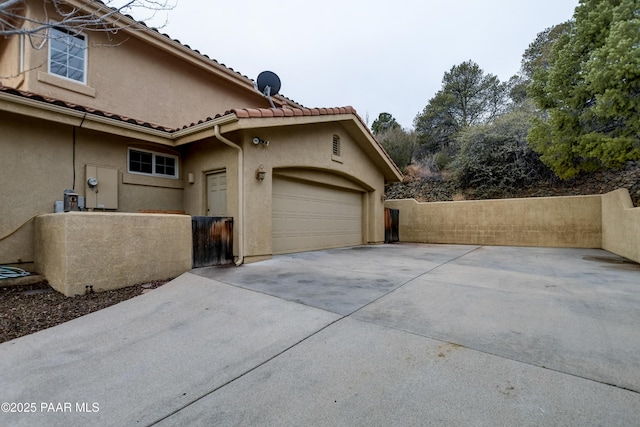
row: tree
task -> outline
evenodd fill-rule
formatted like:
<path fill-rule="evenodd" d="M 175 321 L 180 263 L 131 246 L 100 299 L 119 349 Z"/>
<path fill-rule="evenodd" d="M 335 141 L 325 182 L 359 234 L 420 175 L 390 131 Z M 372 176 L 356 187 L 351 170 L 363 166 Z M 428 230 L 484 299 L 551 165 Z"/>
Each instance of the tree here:
<path fill-rule="evenodd" d="M 409 132 L 405 131 L 399 126 L 393 126 L 377 135 L 378 140 L 398 167 L 402 170 L 412 162 L 413 156 L 416 146 L 416 135 L 414 131 Z"/>
<path fill-rule="evenodd" d="M 173 9 L 174 5 L 168 0 L 119 0 L 87 1 L 87 7 L 77 7 L 65 0 L 48 0 L 41 3 L 42 10 L 37 13 L 29 13 L 26 0 L 0 0 L 0 37 L 6 37 L 18 34 L 29 35 L 38 35 L 46 39 L 51 28 L 61 28 L 68 31 L 79 32 L 84 30 L 113 32 L 122 27 L 131 27 L 132 24 L 123 21 L 123 16 L 128 14 L 137 15 L 144 11 L 148 13 L 142 20 L 152 19 L 158 12 Z M 55 19 L 50 18 L 53 11 Z"/>
<path fill-rule="evenodd" d="M 467 126 L 491 120 L 502 112 L 507 104 L 507 85 L 501 83 L 495 75 L 487 74 L 474 62 L 470 60 L 452 67 L 450 71 L 445 73 L 442 82 L 442 88 L 429 102 L 420 115 L 416 116 L 414 123 L 420 143 L 429 147 L 433 151 L 448 147 L 456 133 Z"/>
<path fill-rule="evenodd" d="M 396 128 L 400 128 L 400 126 L 395 119 L 390 113 L 384 112 L 379 114 L 378 118 L 374 121 L 371 127 L 372 130 L 375 136 L 385 132 Z"/>
<path fill-rule="evenodd" d="M 569 33 L 571 28 L 572 23 L 569 21 L 550 27 L 539 33 L 536 38 L 525 51 L 522 57 L 521 66 L 521 72 L 527 80 L 532 79 L 535 71 L 539 69 L 549 69 L 551 60 L 553 47 L 555 43 L 561 36 Z"/>
<path fill-rule="evenodd" d="M 569 32 L 561 35 L 553 48 L 548 68 L 539 68 L 534 72 L 530 92 L 539 107 L 548 117 L 536 120 L 528 139 L 545 162 L 562 178 L 569 178 L 583 171 L 591 171 L 605 167 L 620 167 L 627 161 L 640 159 L 640 42 L 640 18 L 635 0 L 582 0 L 574 15 L 574 21 Z"/>

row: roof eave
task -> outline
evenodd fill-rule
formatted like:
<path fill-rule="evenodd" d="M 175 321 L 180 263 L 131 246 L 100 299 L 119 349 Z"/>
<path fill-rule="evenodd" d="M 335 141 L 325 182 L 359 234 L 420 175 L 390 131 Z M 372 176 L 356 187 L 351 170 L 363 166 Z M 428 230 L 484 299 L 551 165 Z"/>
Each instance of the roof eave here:
<path fill-rule="evenodd" d="M 238 119 L 235 114 L 226 114 L 180 130 L 169 130 L 157 129 L 113 118 L 107 117 L 89 112 L 49 103 L 4 92 L 0 92 L 0 110 L 24 116 L 97 131 L 170 146 L 178 146 L 214 136 L 213 130 L 216 125 L 221 126 L 221 132 L 226 133 L 235 130 Z"/>
<path fill-rule="evenodd" d="M 48 103 L 7 93 L 0 92 L 0 110 L 21 115 L 78 127 L 124 136 L 165 145 L 173 145 L 171 133 L 165 130 L 150 128 L 135 124 L 94 114 L 88 112 Z"/>
<path fill-rule="evenodd" d="M 225 80 L 253 93 L 257 98 L 263 96 L 255 90 L 251 79 L 205 55 L 175 40 L 153 28 L 148 27 L 144 23 L 137 21 L 129 16 L 117 13 L 117 18 L 113 17 L 107 18 L 108 23 L 137 38 L 144 42 L 183 60 L 190 64 L 209 72 Z M 105 15 L 113 10 L 108 6 L 99 2 L 82 0 L 66 0 L 71 5 L 93 13 Z M 293 101 L 281 95 L 275 95 L 273 100 L 281 105 L 299 105 Z"/>
<path fill-rule="evenodd" d="M 385 178 L 388 182 L 400 182 L 403 178 L 402 172 L 398 168 L 388 154 L 362 123 L 359 117 L 353 113 L 344 113 L 346 114 L 330 115 L 274 117 L 263 117 L 237 118 L 237 123 L 233 130 L 243 130 L 263 128 L 312 124 L 335 122 L 340 122 L 350 133 L 355 138 L 361 141 L 379 168 L 383 171 Z"/>
<path fill-rule="evenodd" d="M 214 130 L 215 126 L 220 126 L 220 133 L 226 133 L 237 130 L 238 119 L 235 114 L 228 114 L 176 131 L 171 134 L 175 146 L 183 145 L 208 138 L 215 137 L 215 133 Z"/>

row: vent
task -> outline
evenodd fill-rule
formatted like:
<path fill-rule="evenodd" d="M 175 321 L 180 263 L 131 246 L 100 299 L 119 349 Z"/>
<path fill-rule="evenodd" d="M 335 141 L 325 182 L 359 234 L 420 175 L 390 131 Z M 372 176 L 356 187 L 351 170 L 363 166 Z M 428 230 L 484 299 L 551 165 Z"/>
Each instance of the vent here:
<path fill-rule="evenodd" d="M 340 137 L 337 135 L 333 135 L 333 152 L 332 150 L 333 155 L 338 156 L 340 156 Z"/>

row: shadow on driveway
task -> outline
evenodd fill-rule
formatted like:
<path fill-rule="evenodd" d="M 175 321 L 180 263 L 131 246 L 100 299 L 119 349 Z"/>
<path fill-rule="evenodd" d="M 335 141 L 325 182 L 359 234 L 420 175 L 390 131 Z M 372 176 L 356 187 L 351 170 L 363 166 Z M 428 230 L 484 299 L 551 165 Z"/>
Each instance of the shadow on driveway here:
<path fill-rule="evenodd" d="M 277 256 L 273 259 L 236 268 L 201 268 L 147 294 L 65 324 L 0 345 L 0 400 L 10 402 L 97 402 L 99 412 L 0 413 L 0 423 L 14 425 L 443 425 L 636 425 L 640 397 L 640 267 L 602 250 L 407 244 L 356 247 Z"/>

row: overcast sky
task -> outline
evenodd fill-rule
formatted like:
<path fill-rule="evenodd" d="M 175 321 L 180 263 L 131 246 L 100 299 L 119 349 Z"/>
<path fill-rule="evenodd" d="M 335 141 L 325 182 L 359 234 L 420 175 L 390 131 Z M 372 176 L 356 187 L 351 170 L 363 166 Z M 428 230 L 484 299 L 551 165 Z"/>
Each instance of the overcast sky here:
<path fill-rule="evenodd" d="M 177 6 L 166 14 L 169 22 L 161 31 L 254 80 L 261 71 L 270 70 L 279 75 L 282 83 L 281 94 L 307 107 L 337 107 L 351 105 L 369 125 L 383 112 L 391 113 L 405 129 L 413 128 L 413 120 L 440 88 L 444 73 L 464 61 L 473 60 L 487 73 L 496 74 L 502 82 L 518 72 L 523 52 L 542 30 L 571 18 L 579 0 L 322 0 L 310 2 L 295 0 L 239 0 L 229 1 L 195 0 L 177 0 Z"/>

